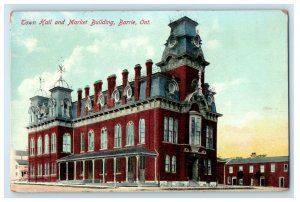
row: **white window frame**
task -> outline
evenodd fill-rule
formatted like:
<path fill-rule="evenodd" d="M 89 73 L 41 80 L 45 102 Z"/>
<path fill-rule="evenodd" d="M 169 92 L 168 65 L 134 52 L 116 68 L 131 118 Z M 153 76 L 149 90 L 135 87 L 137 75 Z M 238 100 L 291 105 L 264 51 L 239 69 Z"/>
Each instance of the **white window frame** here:
<path fill-rule="evenodd" d="M 233 172 L 233 166 L 229 166 L 229 173 L 232 174 Z"/>
<path fill-rule="evenodd" d="M 63 144 L 62 151 L 66 153 L 71 153 L 71 135 L 68 133 L 64 133 L 63 138 Z"/>
<path fill-rule="evenodd" d="M 211 126 L 206 126 L 206 148 L 212 149 L 214 148 L 213 143 L 213 127 Z"/>
<path fill-rule="evenodd" d="M 115 128 L 114 141 L 114 147 L 117 148 L 122 147 L 122 128 L 120 124 L 116 124 L 114 128 Z"/>
<path fill-rule="evenodd" d="M 168 122 L 168 142 L 174 143 L 173 142 L 173 137 L 174 123 L 174 119 L 171 117 L 169 117 Z"/>
<path fill-rule="evenodd" d="M 84 132 L 81 132 L 80 135 L 80 152 L 84 152 L 85 150 L 85 137 Z"/>
<path fill-rule="evenodd" d="M 196 145 L 200 146 L 201 144 L 201 128 L 202 120 L 201 116 L 197 115 L 190 115 L 189 124 L 189 141 L 190 145 Z M 194 119 L 194 124 L 193 122 Z"/>
<path fill-rule="evenodd" d="M 176 156 L 172 156 L 172 158 L 171 169 L 172 173 L 176 173 Z"/>
<path fill-rule="evenodd" d="M 178 119 L 174 119 L 174 123 L 173 138 L 173 143 L 178 143 Z"/>
<path fill-rule="evenodd" d="M 145 119 L 140 119 L 139 122 L 139 144 L 145 144 Z"/>
<path fill-rule="evenodd" d="M 170 172 L 170 157 L 171 156 L 167 155 L 165 157 L 165 172 L 168 173 Z"/>
<path fill-rule="evenodd" d="M 56 135 L 57 134 L 53 133 L 51 135 L 51 153 L 56 153 Z"/>
<path fill-rule="evenodd" d="M 134 125 L 132 121 L 130 121 L 127 123 L 126 130 L 126 146 L 130 146 L 134 145 Z"/>
<path fill-rule="evenodd" d="M 254 172 L 254 168 L 253 165 L 250 165 L 249 168 L 249 173 L 253 173 Z"/>
<path fill-rule="evenodd" d="M 207 173 L 208 175 L 212 175 L 212 164 L 211 159 L 207 159 Z"/>
<path fill-rule="evenodd" d="M 44 154 L 49 154 L 49 136 L 47 133 L 44 138 Z"/>
<path fill-rule="evenodd" d="M 168 117 L 164 117 L 164 141 L 167 142 L 168 142 Z"/>
<path fill-rule="evenodd" d="M 288 164 L 284 164 L 284 172 L 288 172 Z"/>
<path fill-rule="evenodd" d="M 260 172 L 263 173 L 265 172 L 265 166 L 264 165 L 260 165 Z"/>
<path fill-rule="evenodd" d="M 102 128 L 101 131 L 101 147 L 99 148 L 103 149 L 107 149 L 107 128 Z"/>
<path fill-rule="evenodd" d="M 38 138 L 38 142 L 36 143 L 38 143 L 37 147 L 38 151 L 37 149 L 37 155 L 42 155 L 42 137 L 41 134 Z"/>
<path fill-rule="evenodd" d="M 93 130 L 89 130 L 88 135 L 88 151 L 94 151 L 95 139 L 94 131 Z"/>
<path fill-rule="evenodd" d="M 239 171 L 243 171 L 243 166 L 239 166 Z"/>
<path fill-rule="evenodd" d="M 276 165 L 277 164 L 273 163 L 272 162 L 270 170 L 272 173 L 276 172 Z"/>
<path fill-rule="evenodd" d="M 30 141 L 30 156 L 34 156 L 35 154 L 35 142 L 34 138 L 31 138 Z"/>

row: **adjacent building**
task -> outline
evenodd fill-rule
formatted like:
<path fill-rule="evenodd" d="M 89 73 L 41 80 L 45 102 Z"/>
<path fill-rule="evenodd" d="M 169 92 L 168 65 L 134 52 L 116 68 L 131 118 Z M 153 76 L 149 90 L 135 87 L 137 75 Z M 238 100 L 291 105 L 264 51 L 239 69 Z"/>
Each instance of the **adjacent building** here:
<path fill-rule="evenodd" d="M 14 181 L 27 181 L 28 177 L 28 153 L 27 151 L 17 150 L 13 150 L 11 153 L 11 166 L 10 170 L 11 174 L 11 180 Z"/>
<path fill-rule="evenodd" d="M 217 177 L 217 122 L 221 114 L 217 113 L 214 97 L 215 93 L 205 80 L 205 70 L 209 64 L 205 59 L 201 46 L 202 42 L 196 27 L 198 23 L 186 16 L 168 24 L 171 30 L 165 44 L 165 49 L 160 60 L 155 68 L 151 59 L 147 60 L 143 68 L 140 64 L 134 65 L 134 80 L 128 80 L 129 71 L 124 69 L 122 73 L 122 84 L 116 85 L 117 75 L 111 75 L 107 77 L 108 90 L 102 89 L 103 80 L 95 81 L 93 87 L 88 86 L 77 90 L 77 100 L 72 100 L 72 90 L 61 77 L 50 91 L 50 96 L 37 95 L 31 98 L 31 105 L 29 109 L 28 141 L 29 155 L 29 182 L 58 182 L 56 181 L 91 183 L 113 183 L 117 185 L 152 183 L 159 184 L 179 184 L 216 185 Z M 142 68 L 146 69 L 146 74 L 141 73 Z"/>
<path fill-rule="evenodd" d="M 223 184 L 229 185 L 262 186 L 267 186 L 289 188 L 289 156 L 276 156 L 274 157 L 257 157 L 245 158 L 229 159 L 222 161 L 218 161 L 218 183 Z"/>

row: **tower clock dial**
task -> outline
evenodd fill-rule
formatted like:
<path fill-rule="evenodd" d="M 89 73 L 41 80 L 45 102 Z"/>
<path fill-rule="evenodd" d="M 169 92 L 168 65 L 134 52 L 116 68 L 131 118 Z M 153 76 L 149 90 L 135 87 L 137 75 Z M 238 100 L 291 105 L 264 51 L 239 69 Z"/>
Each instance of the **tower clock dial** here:
<path fill-rule="evenodd" d="M 201 39 L 199 35 L 198 35 L 193 38 L 192 39 L 192 44 L 198 48 L 200 47 L 201 43 Z"/>
<path fill-rule="evenodd" d="M 177 38 L 173 35 L 171 35 L 168 41 L 168 44 L 169 48 L 172 48 L 176 46 L 177 42 Z"/>

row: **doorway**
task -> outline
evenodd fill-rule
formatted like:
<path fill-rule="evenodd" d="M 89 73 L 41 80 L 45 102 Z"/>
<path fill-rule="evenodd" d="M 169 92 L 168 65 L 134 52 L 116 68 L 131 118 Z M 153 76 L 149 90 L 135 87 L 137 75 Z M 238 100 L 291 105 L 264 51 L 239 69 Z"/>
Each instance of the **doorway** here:
<path fill-rule="evenodd" d="M 260 186 L 265 186 L 265 177 L 261 177 L 260 180 Z"/>
<path fill-rule="evenodd" d="M 198 159 L 194 161 L 192 167 L 192 180 L 197 181 L 198 181 Z"/>
<path fill-rule="evenodd" d="M 279 187 L 284 188 L 284 177 L 280 177 L 279 180 Z"/>
<path fill-rule="evenodd" d="M 232 177 L 232 185 L 237 185 L 237 178 L 236 177 Z"/>
<path fill-rule="evenodd" d="M 140 162 L 140 166 L 139 175 L 140 173 L 139 178 L 140 182 L 143 182 L 141 183 L 145 182 L 145 158 L 144 156 L 140 156 L 140 160 L 139 164 Z"/>

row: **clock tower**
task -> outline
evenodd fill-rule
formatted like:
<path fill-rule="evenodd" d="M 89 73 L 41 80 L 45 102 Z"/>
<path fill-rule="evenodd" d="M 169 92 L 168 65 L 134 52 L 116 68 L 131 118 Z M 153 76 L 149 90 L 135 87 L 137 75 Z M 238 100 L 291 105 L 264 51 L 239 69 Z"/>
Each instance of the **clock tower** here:
<path fill-rule="evenodd" d="M 197 22 L 185 16 L 175 21 L 170 23 L 169 26 L 171 29 L 170 34 L 165 44 L 165 49 L 163 53 L 161 61 L 155 64 L 160 67 L 162 72 L 165 72 L 179 79 L 180 100 L 183 101 L 189 93 L 192 93 L 195 89 L 194 84 L 198 84 L 199 74 L 201 79 L 201 88 L 204 92 L 204 83 L 205 67 L 210 64 L 205 60 L 203 52 L 201 47 L 202 41 L 200 36 L 196 30 Z"/>

